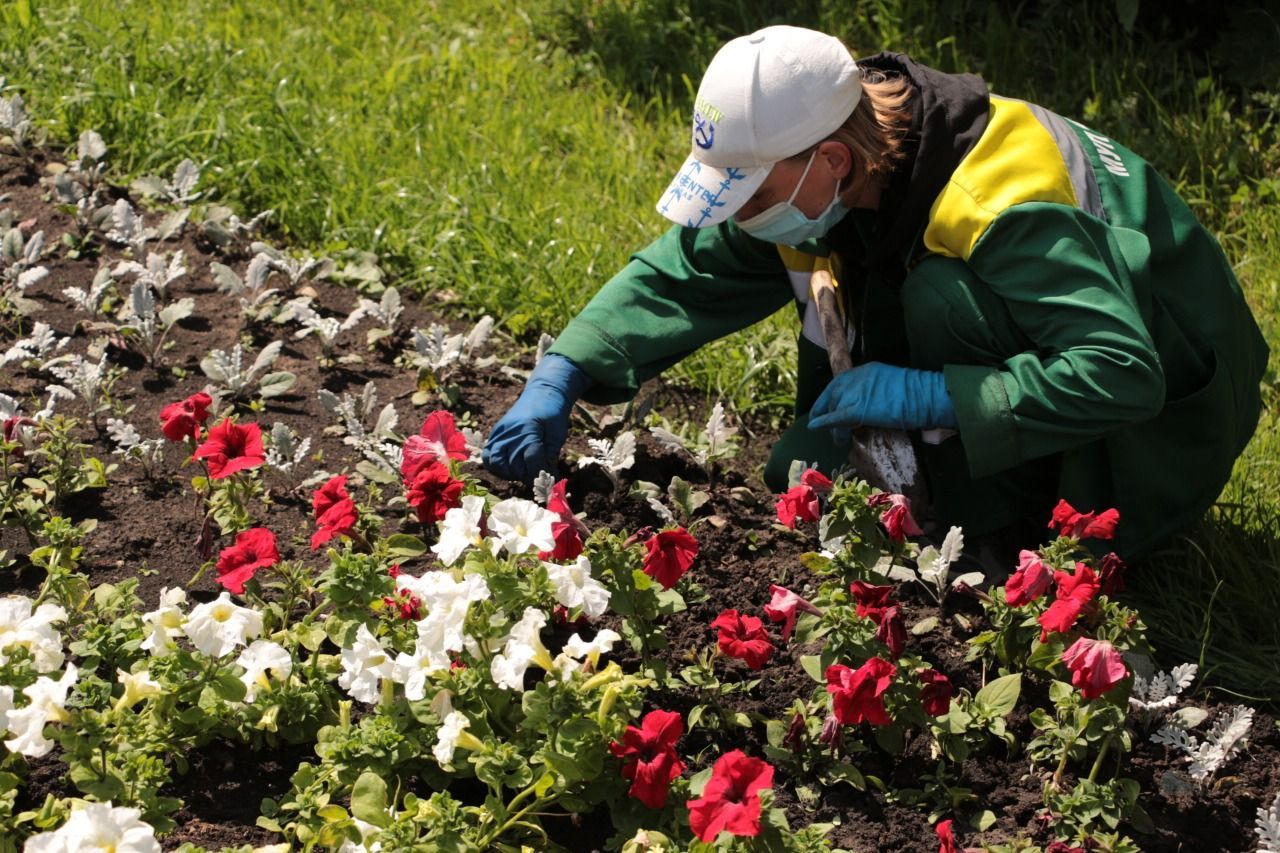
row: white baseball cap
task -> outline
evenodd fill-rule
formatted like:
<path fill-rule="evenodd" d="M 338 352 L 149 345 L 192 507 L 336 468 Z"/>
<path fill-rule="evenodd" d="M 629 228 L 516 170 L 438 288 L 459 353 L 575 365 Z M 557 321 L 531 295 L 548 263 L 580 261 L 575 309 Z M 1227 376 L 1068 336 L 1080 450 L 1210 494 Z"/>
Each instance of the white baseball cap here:
<path fill-rule="evenodd" d="M 862 90 L 857 64 L 842 43 L 833 36 L 793 26 L 771 26 L 728 42 L 717 53 L 703 76 L 693 108 L 692 152 L 657 204 L 657 210 L 678 225 L 700 228 L 717 225 L 736 213 L 760 187 L 776 162 L 795 155 L 825 139 L 845 122 L 859 102 Z"/>

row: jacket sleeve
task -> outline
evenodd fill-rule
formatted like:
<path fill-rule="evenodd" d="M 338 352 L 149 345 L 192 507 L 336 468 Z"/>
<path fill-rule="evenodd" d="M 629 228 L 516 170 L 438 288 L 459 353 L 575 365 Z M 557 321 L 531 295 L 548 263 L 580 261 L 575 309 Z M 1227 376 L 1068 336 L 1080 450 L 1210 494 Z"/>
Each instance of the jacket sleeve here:
<path fill-rule="evenodd" d="M 947 387 L 956 407 L 960 433 L 972 476 L 987 476 L 1029 460 L 1084 445 L 1116 429 L 1151 418 L 1164 407 L 1165 383 L 1161 363 L 1142 314 L 1141 296 L 1107 223 L 1062 204 L 1030 203 L 1012 207 L 994 219 L 968 258 L 969 269 L 1002 301 L 1018 335 L 1031 344 L 1025 350 L 1005 356 L 1002 363 L 956 363 L 943 366 Z"/>
<path fill-rule="evenodd" d="M 634 256 L 621 271 L 606 283 L 557 338 L 550 351 L 572 359 L 592 377 L 593 385 L 584 396 L 591 403 L 614 403 L 632 399 L 640 385 L 707 343 L 762 320 L 794 298 L 776 246 L 748 236 L 731 222 L 705 229 L 673 227 Z"/>

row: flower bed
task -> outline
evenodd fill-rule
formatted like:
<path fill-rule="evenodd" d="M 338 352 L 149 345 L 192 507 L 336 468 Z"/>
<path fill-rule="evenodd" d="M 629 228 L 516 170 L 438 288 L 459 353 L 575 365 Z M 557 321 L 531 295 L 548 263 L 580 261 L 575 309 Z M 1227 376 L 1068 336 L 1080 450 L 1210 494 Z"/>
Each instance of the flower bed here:
<path fill-rule="evenodd" d="M 1177 850 L 1275 849 L 1280 821 L 1266 814 L 1280 788 L 1275 721 L 1257 710 L 1197 699 L 1193 665 L 1151 670 L 1140 615 L 1122 606 L 1123 566 L 1081 546 L 1106 541 L 1119 518 L 1060 507 L 1052 521 L 1061 538 L 1023 557 L 1008 582 L 976 593 L 959 530 L 926 547 L 903 499 L 797 467 L 788 493 L 769 496 L 743 474 L 769 444 L 766 432 L 745 438 L 718 407 L 679 424 L 620 410 L 589 410 L 596 422 L 566 450 L 567 477 L 541 479 L 532 494 L 489 478 L 475 461 L 482 435 L 519 392 L 483 322 L 454 332 L 436 312 L 385 288 L 362 257 L 319 262 L 256 243 L 257 228 L 200 199 L 194 166 L 126 193 L 101 182 L 105 145 L 88 137 L 68 165 L 37 152 L 0 159 L 0 217 L 5 217 L 3 374 L 3 592 L 0 602 L 0 822 L 13 849 L 74 849 L 114 834 L 120 850 L 281 844 L 336 849 L 588 849 Z"/>

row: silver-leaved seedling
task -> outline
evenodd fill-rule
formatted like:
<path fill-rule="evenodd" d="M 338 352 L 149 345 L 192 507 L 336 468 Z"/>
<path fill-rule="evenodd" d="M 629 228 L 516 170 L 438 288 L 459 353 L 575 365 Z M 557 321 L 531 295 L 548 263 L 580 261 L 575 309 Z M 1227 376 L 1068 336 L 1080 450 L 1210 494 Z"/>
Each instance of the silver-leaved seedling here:
<path fill-rule="evenodd" d="M 382 294 L 380 300 L 376 302 L 367 298 L 361 298 L 348 321 L 357 316 L 368 317 L 374 321 L 375 326 L 366 332 L 366 341 L 371 346 L 383 339 L 393 337 L 397 330 L 397 324 L 403 312 L 403 304 L 397 289 L 389 286 Z"/>
<path fill-rule="evenodd" d="M 150 287 L 161 300 L 166 299 L 168 286 L 187 275 L 184 251 L 179 250 L 170 257 L 160 253 L 148 253 L 144 264 L 131 260 L 122 260 L 111 271 L 111 276 L 122 280 L 127 276 L 135 276 Z"/>
<path fill-rule="evenodd" d="M 334 266 L 332 260 L 325 258 L 317 258 L 307 255 L 300 257 L 293 257 L 263 242 L 253 242 L 250 249 L 257 254 L 265 255 L 270 261 L 274 269 L 285 274 L 289 280 L 291 289 L 295 289 L 304 279 L 319 280 L 324 278 L 332 272 Z"/>
<path fill-rule="evenodd" d="M 985 580 L 985 575 L 977 570 L 952 577 L 952 568 L 963 554 L 964 540 L 962 528 L 953 525 L 939 547 L 927 546 L 921 550 L 916 560 L 916 569 L 896 565 L 889 571 L 889 577 L 896 580 L 909 580 L 918 581 L 936 601 L 941 602 L 949 590 L 963 583 L 976 587 Z"/>
<path fill-rule="evenodd" d="M 43 280 L 48 274 L 48 268 L 37 264 L 45 249 L 44 231 L 38 231 L 28 239 L 24 239 L 21 229 L 15 227 L 7 230 L 0 242 L 0 301 L 21 313 L 31 313 L 39 306 L 22 296 L 25 289 Z"/>
<path fill-rule="evenodd" d="M 66 337 L 61 337 L 46 323 L 36 322 L 29 336 L 15 341 L 0 357 L 0 367 L 13 363 L 20 364 L 27 361 L 44 359 L 54 352 L 66 347 L 70 340 Z"/>
<path fill-rule="evenodd" d="M 627 431 L 618 435 L 616 439 L 593 438 L 586 440 L 594 455 L 581 455 L 577 461 L 578 467 L 599 466 L 608 477 L 616 491 L 620 485 L 619 473 L 633 466 L 635 461 L 636 439 L 633 432 Z"/>
<path fill-rule="evenodd" d="M 398 417 L 393 404 L 388 403 L 374 416 L 378 399 L 375 385 L 371 383 L 365 385 L 359 398 L 344 393 L 341 397 L 323 388 L 316 394 L 324 409 L 338 422 L 325 429 L 326 433 L 340 435 L 344 443 L 359 450 L 366 460 L 357 465 L 357 470 L 376 482 L 394 482 L 398 476 L 402 457 L 401 438 L 397 433 Z M 372 419 L 372 426 L 365 426 Z"/>
<path fill-rule="evenodd" d="M 158 309 L 155 295 L 144 277 L 134 281 L 123 324 L 118 329 L 133 348 L 146 359 L 149 364 L 157 365 L 166 347 L 168 334 L 177 322 L 190 316 L 194 311 L 194 299 L 189 297 L 184 298 Z"/>
<path fill-rule="evenodd" d="M 1255 826 L 1255 830 L 1258 837 L 1257 853 L 1280 853 L 1280 794 L 1276 794 L 1269 806 L 1263 805 L 1258 808 Z"/>
<path fill-rule="evenodd" d="M 272 209 L 265 210 L 246 221 L 239 218 L 230 208 L 219 205 L 211 205 L 206 209 L 204 222 L 200 223 L 199 230 L 202 236 L 221 249 L 226 249 L 238 240 L 247 240 L 259 231 L 264 223 L 275 213 Z"/>
<path fill-rule="evenodd" d="M 341 364 L 357 363 L 362 360 L 359 355 L 353 353 L 335 358 L 335 350 L 340 333 L 355 327 L 363 317 L 362 313 L 358 311 L 353 312 L 344 320 L 319 314 L 312 306 L 312 299 L 308 296 L 299 296 L 286 303 L 274 319 L 275 323 L 296 322 L 303 327 L 293 335 L 298 339 L 310 336 L 317 338 L 321 344 L 321 364 L 343 363 Z"/>
<path fill-rule="evenodd" d="M 1153 742 L 1177 749 L 1184 753 L 1184 758 L 1190 763 L 1189 774 L 1197 783 L 1206 784 L 1223 764 L 1243 748 L 1252 724 L 1254 709 L 1237 704 L 1222 712 L 1206 734 L 1203 741 L 1199 740 L 1185 728 L 1176 724 L 1165 726 L 1151 736 Z"/>
<path fill-rule="evenodd" d="M 276 269 L 271 257 L 264 253 L 258 253 L 250 261 L 246 269 L 245 277 L 241 279 L 229 266 L 216 262 L 210 263 L 210 272 L 222 292 L 240 296 L 241 313 L 252 323 L 268 319 L 276 313 L 280 289 L 269 287 L 269 280 Z"/>
<path fill-rule="evenodd" d="M 124 421 L 110 417 L 107 421 L 107 433 L 115 445 L 112 452 L 123 457 L 127 461 L 137 462 L 142 468 L 145 475 L 148 479 L 152 478 L 163 459 L 166 439 L 162 437 L 143 439 L 135 427 Z"/>
<path fill-rule="evenodd" d="M 93 317 L 97 317 L 105 314 L 108 297 L 115 296 L 116 292 L 114 287 L 115 281 L 111 268 L 104 266 L 99 268 L 88 290 L 76 287 L 68 287 L 63 289 L 62 293 L 78 308 Z"/>
<path fill-rule="evenodd" d="M 24 105 L 21 95 L 15 94 L 7 98 L 0 98 L 0 130 L 4 134 L 3 139 L 20 157 L 29 158 L 29 149 L 32 138 L 33 125 Z M 0 78 L 1 84 L 4 78 Z"/>
<path fill-rule="evenodd" d="M 155 175 L 146 175 L 139 178 L 131 184 L 131 188 L 142 195 L 158 197 L 177 205 L 184 205 L 199 199 L 202 193 L 195 191 L 201 172 L 201 167 L 189 158 L 184 158 L 175 168 L 172 178 L 168 180 Z"/>
<path fill-rule="evenodd" d="M 732 440 L 739 430 L 730 425 L 722 404 L 718 401 L 713 408 L 704 430 L 692 439 L 685 438 L 663 426 L 650 427 L 650 432 L 661 445 L 669 449 L 686 453 L 693 458 L 710 479 L 714 479 L 714 470 L 716 462 L 736 457 L 740 447 Z"/>
<path fill-rule="evenodd" d="M 269 431 L 265 457 L 269 471 L 282 473 L 294 479 L 301 473 L 301 466 L 310 450 L 311 444 L 310 437 L 299 438 L 298 434 L 284 423 L 276 422 Z"/>
<path fill-rule="evenodd" d="M 141 256 L 148 241 L 156 237 L 156 232 L 146 227 L 144 220 L 134 209 L 128 200 L 123 198 L 118 200 L 111 209 L 108 229 L 105 235 L 107 240 L 113 243 L 129 247 L 136 256 Z"/>
<path fill-rule="evenodd" d="M 244 399 L 256 386 L 258 397 L 265 399 L 282 395 L 292 388 L 296 380 L 295 374 L 285 371 L 267 372 L 268 368 L 276 361 L 283 346 L 282 341 L 272 341 L 262 350 L 247 369 L 244 365 L 245 353 L 241 344 L 237 343 L 230 352 L 214 350 L 200 362 L 201 370 L 232 400 Z"/>
<path fill-rule="evenodd" d="M 415 405 L 425 405 L 435 391 L 451 406 L 457 403 L 459 390 L 450 380 L 458 367 L 486 368 L 492 365 L 497 358 L 478 356 L 492 334 L 494 326 L 493 318 L 485 314 L 468 333 L 451 334 L 446 326 L 434 323 L 425 330 L 415 329 L 413 335 L 413 352 L 408 354 L 410 363 L 418 369 L 418 390 L 412 398 Z"/>
<path fill-rule="evenodd" d="M 1133 683 L 1129 699 L 1129 704 L 1144 725 L 1148 726 L 1175 706 L 1178 697 L 1195 679 L 1198 669 L 1195 663 L 1185 663 L 1174 667 L 1170 672 L 1157 672 L 1148 678 L 1135 668 Z"/>
<path fill-rule="evenodd" d="M 94 425 L 98 426 L 98 416 L 110 409 L 111 389 L 124 372 L 122 368 L 108 364 L 105 351 L 95 363 L 78 354 L 68 354 L 56 357 L 44 363 L 41 368 L 56 376 L 63 386 L 81 400 L 89 408 Z"/>

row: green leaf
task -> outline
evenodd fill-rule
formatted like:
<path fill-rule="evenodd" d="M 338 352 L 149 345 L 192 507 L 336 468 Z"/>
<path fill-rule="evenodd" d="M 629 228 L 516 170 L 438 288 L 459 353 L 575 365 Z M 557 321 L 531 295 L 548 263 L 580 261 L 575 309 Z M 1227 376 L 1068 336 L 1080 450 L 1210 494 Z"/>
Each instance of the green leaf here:
<path fill-rule="evenodd" d="M 288 392 L 296 382 L 296 376 L 292 373 L 285 371 L 277 371 L 264 375 L 259 383 L 258 393 L 260 397 L 264 399 L 279 396 Z"/>
<path fill-rule="evenodd" d="M 822 660 L 819 655 L 805 655 L 800 657 L 799 662 L 803 670 L 813 678 L 818 683 L 825 684 L 826 680 Z"/>
<path fill-rule="evenodd" d="M 970 820 L 970 825 L 975 831 L 984 832 L 996 823 L 997 817 L 991 810 L 985 810 L 972 816 Z"/>
<path fill-rule="evenodd" d="M 831 562 L 830 558 L 828 558 L 817 552 L 807 552 L 801 555 L 800 560 L 801 564 L 808 570 L 816 574 L 821 574 L 826 572 Z"/>
<path fill-rule="evenodd" d="M 820 775 L 823 784 L 830 787 L 836 784 L 846 784 L 859 791 L 864 791 L 866 787 L 866 780 L 861 772 L 851 764 L 837 763 L 826 768 Z"/>
<path fill-rule="evenodd" d="M 974 703 L 986 712 L 992 716 L 1004 717 L 1014 709 L 1020 694 L 1021 684 L 1021 673 L 1015 673 L 995 679 L 978 691 L 974 698 Z"/>
<path fill-rule="evenodd" d="M 939 621 L 937 616 L 930 616 L 920 620 L 910 628 L 911 635 L 920 636 L 930 632 L 937 628 Z"/>
<path fill-rule="evenodd" d="M 397 482 L 397 476 L 386 469 L 367 460 L 361 460 L 356 465 L 356 470 L 370 481 L 385 484 L 391 484 Z"/>
<path fill-rule="evenodd" d="M 354 817 L 380 827 L 387 827 L 392 822 L 387 810 L 387 785 L 382 777 L 371 771 L 366 771 L 358 777 L 352 790 L 351 801 L 351 812 Z"/>
<path fill-rule="evenodd" d="M 1140 6 L 1140 0 L 1116 0 L 1115 5 L 1116 13 L 1122 28 L 1126 34 L 1132 34 Z"/>
<path fill-rule="evenodd" d="M 395 557 L 412 558 L 423 555 L 427 550 L 427 545 L 420 538 L 407 534 L 400 533 L 389 536 L 386 540 L 388 554 Z"/>
<path fill-rule="evenodd" d="M 229 670 L 221 670 L 216 673 L 211 683 L 215 693 L 218 697 L 228 702 L 237 703 L 243 701 L 246 694 L 246 686 L 235 673 Z"/>

